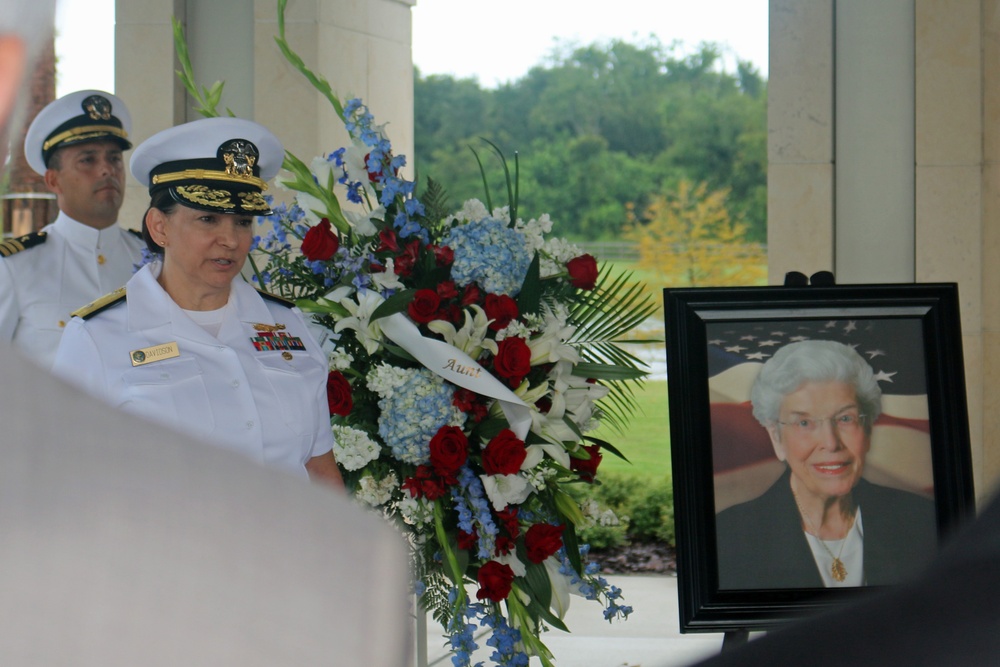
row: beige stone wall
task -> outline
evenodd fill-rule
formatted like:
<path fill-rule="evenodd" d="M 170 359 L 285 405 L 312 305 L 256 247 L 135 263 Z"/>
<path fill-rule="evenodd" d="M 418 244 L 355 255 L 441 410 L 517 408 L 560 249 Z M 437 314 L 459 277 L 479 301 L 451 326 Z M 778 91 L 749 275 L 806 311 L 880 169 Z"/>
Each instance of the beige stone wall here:
<path fill-rule="evenodd" d="M 286 35 L 290 44 L 312 70 L 326 78 L 339 98 L 360 97 L 369 107 L 379 123 L 387 123 L 395 153 L 413 156 L 413 74 L 411 50 L 411 9 L 416 0 L 289 0 L 286 11 Z M 231 19 L 233 25 L 245 25 L 253 32 L 244 38 L 252 41 L 252 58 L 237 63 L 230 71 L 216 74 L 213 65 L 226 61 L 239 36 L 232 36 L 232 25 L 216 28 L 201 21 L 187 28 L 202 35 L 225 34 L 225 38 L 197 40 L 201 51 L 191 53 L 195 73 L 207 71 L 216 75 L 199 83 L 209 85 L 217 78 L 225 79 L 237 99 L 252 99 L 252 111 L 246 115 L 272 129 L 290 151 L 308 163 L 312 157 L 335 150 L 345 144 L 347 137 L 331 106 L 284 58 L 273 40 L 277 33 L 276 0 L 236 1 L 232 11 L 248 13 Z M 191 16 L 204 16 L 206 7 L 193 4 L 212 0 L 116 0 L 116 93 L 128 102 L 134 120 L 133 137 L 136 144 L 159 130 L 196 118 L 176 77 L 171 18 L 175 16 L 184 21 Z M 121 219 L 125 225 L 136 227 L 149 199 L 146 193 L 131 177 Z"/>
<path fill-rule="evenodd" d="M 899 27 L 914 32 L 914 196 L 913 249 L 916 282 L 957 282 L 960 291 L 966 380 L 977 494 L 981 499 L 992 492 L 1000 481 L 1000 345 L 1000 174 L 997 167 L 1000 146 L 1000 0 L 914 0 L 912 24 Z M 835 266 L 833 244 L 837 234 L 834 111 L 836 50 L 833 42 L 836 0 L 770 0 L 769 129 L 769 259 L 771 283 L 779 285 L 786 270 L 817 270 Z"/>

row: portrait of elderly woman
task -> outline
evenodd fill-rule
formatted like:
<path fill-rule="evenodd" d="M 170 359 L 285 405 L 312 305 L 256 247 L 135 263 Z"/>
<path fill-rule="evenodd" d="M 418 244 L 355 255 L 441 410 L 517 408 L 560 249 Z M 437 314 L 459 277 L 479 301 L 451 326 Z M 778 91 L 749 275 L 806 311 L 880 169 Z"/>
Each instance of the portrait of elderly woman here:
<path fill-rule="evenodd" d="M 806 340 L 783 345 L 761 366 L 749 393 L 754 418 L 765 429 L 777 460 L 785 466 L 779 478 L 757 497 L 725 508 L 716 516 L 719 589 L 855 587 L 898 583 L 914 573 L 933 556 L 938 546 L 934 502 L 920 495 L 865 480 L 865 463 L 870 451 L 873 427 L 882 413 L 882 392 L 871 366 L 853 347 L 830 340 Z"/>

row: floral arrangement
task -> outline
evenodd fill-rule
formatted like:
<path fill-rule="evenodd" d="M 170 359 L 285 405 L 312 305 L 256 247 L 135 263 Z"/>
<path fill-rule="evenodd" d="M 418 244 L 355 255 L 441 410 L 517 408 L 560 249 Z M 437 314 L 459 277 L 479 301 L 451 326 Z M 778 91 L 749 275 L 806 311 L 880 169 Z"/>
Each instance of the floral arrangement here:
<path fill-rule="evenodd" d="M 607 620 L 629 616 L 621 591 L 602 578 L 577 539 L 577 529 L 592 520 L 567 491 L 569 485 L 596 483 L 604 454 L 621 455 L 611 444 L 587 435 L 603 419 L 623 427 L 632 409 L 630 383 L 642 381 L 641 361 L 623 350 L 618 339 L 651 314 L 653 306 L 627 275 L 615 276 L 571 243 L 551 236 L 552 222 L 547 214 L 526 220 L 517 214 L 517 159 L 511 172 L 499 149 L 490 144 L 507 177 L 507 205 L 493 206 L 488 186 L 484 202 L 470 199 L 457 212 L 445 211 L 443 190 L 433 181 L 418 195 L 415 184 L 399 174 L 406 158 L 394 154 L 389 140 L 361 100 L 339 101 L 326 81 L 312 73 L 284 41 L 283 1 L 279 1 L 279 45 L 286 57 L 331 101 L 351 137 L 351 144 L 305 163 L 287 154 L 283 185 L 295 194 L 293 203 L 275 206 L 275 215 L 264 219 L 251 259 L 260 287 L 296 301 L 330 336 L 328 398 L 336 444 L 334 452 L 350 493 L 400 526 L 410 543 L 419 604 L 443 625 L 457 667 L 471 663 L 476 625 L 487 627 L 495 664 L 527 665 L 532 654 L 549 666 L 553 658 L 540 636 L 547 627 L 567 630 L 562 620 L 571 592 L 601 603 Z M 183 80 L 208 113 L 214 111 L 219 84 L 198 94 L 178 31 Z"/>

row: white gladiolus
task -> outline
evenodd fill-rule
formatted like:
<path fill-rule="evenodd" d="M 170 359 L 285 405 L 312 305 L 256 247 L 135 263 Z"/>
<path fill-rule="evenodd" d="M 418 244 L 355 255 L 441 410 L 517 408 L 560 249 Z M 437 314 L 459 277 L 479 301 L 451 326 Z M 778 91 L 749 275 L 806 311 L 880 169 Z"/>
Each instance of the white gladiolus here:
<path fill-rule="evenodd" d="M 480 475 L 486 493 L 496 511 L 501 511 L 508 505 L 521 505 L 535 489 L 522 475 Z"/>

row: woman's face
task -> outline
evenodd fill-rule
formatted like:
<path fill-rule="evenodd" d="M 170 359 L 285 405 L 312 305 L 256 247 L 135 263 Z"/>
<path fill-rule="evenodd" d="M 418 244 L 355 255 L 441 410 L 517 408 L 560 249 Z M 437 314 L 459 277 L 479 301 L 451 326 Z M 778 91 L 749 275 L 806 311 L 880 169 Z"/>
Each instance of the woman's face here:
<path fill-rule="evenodd" d="M 786 395 L 780 407 L 778 422 L 767 429 L 779 460 L 787 461 L 793 475 L 798 478 L 797 491 L 825 500 L 848 494 L 861 478 L 871 436 L 859 416 L 859 407 L 854 389 L 851 385 L 837 381 L 815 382 L 804 382 L 797 390 Z"/>
<path fill-rule="evenodd" d="M 245 214 L 230 214 L 209 212 L 178 205 L 169 215 L 153 208 L 147 225 L 154 240 L 162 246 L 164 251 L 163 284 L 179 304 L 193 297 L 200 299 L 207 295 L 220 294 L 227 296 L 232 281 L 242 269 L 250 249 L 253 233 L 253 217 Z"/>

